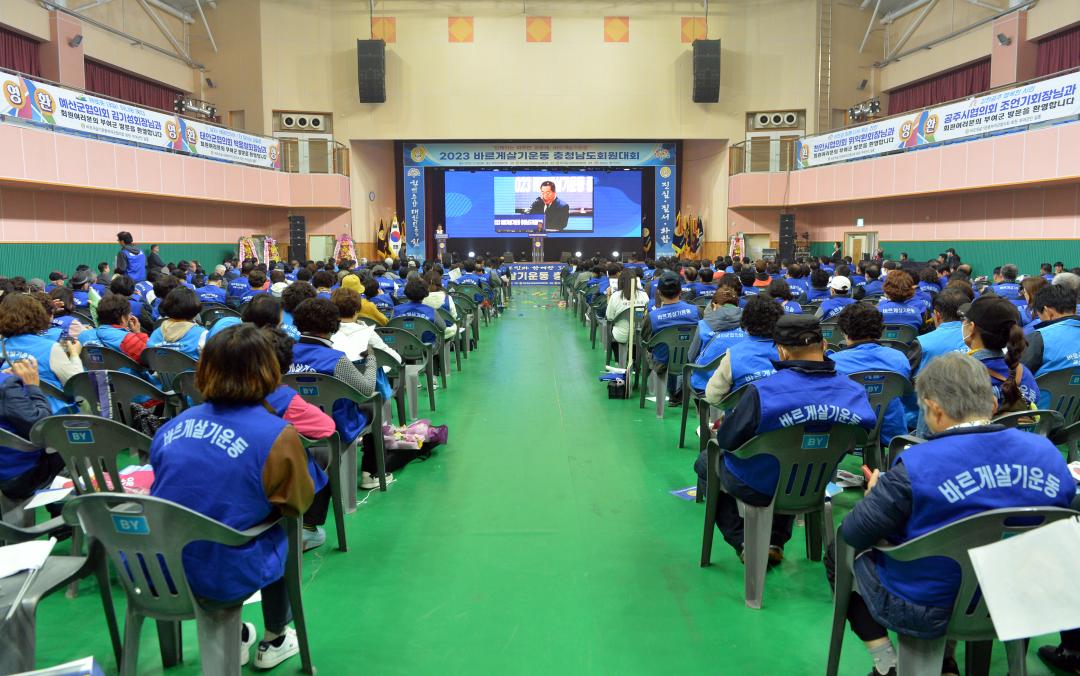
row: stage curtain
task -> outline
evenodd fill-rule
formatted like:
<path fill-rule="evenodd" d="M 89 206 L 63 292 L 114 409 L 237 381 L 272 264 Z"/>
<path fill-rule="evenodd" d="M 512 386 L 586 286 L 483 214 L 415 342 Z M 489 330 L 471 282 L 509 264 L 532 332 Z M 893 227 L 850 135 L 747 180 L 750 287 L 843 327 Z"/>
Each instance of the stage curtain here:
<path fill-rule="evenodd" d="M 39 54 L 39 43 L 33 39 L 0 26 L 0 68 L 16 71 L 31 76 L 41 76 L 41 64 Z"/>
<path fill-rule="evenodd" d="M 177 96 L 183 92 L 147 79 L 136 76 L 88 59 L 85 62 L 86 87 L 87 91 L 122 100 L 141 106 L 159 109 L 170 113 L 174 111 L 174 103 Z"/>
<path fill-rule="evenodd" d="M 894 115 L 957 99 L 987 91 L 990 87 L 990 62 L 988 59 L 961 67 L 935 77 L 892 90 L 889 94 L 888 115 Z"/>
<path fill-rule="evenodd" d="M 1038 44 L 1036 76 L 1043 76 L 1074 68 L 1080 67 L 1080 24 L 1074 27 L 1041 40 Z"/>

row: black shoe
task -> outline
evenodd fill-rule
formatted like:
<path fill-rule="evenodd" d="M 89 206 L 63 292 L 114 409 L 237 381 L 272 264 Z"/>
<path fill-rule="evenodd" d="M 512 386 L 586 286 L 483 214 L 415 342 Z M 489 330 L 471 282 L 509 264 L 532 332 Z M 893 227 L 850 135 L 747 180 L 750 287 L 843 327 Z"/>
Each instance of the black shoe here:
<path fill-rule="evenodd" d="M 886 674 L 880 674 L 876 669 L 872 669 L 868 676 L 897 676 L 897 671 L 896 667 L 892 667 Z"/>
<path fill-rule="evenodd" d="M 775 545 L 770 545 L 768 553 L 767 567 L 771 569 L 781 564 L 784 556 L 783 548 Z"/>
<path fill-rule="evenodd" d="M 940 674 L 953 676 L 951 675 L 959 676 L 960 673 L 957 661 L 952 657 L 944 657 L 943 660 Z"/>
<path fill-rule="evenodd" d="M 679 397 L 669 396 L 667 403 L 668 407 L 680 407 L 682 404 L 682 398 L 680 395 Z"/>
<path fill-rule="evenodd" d="M 1041 659 L 1049 665 L 1062 672 L 1069 674 L 1080 674 L 1080 653 L 1068 650 L 1060 646 L 1043 646 L 1038 649 L 1038 654 Z"/>

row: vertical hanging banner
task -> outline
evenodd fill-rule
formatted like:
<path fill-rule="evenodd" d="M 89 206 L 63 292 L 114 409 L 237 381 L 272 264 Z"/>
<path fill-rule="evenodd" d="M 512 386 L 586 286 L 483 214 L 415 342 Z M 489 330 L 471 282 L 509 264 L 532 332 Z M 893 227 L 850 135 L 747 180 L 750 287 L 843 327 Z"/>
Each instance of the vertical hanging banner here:
<path fill-rule="evenodd" d="M 405 204 L 404 224 L 405 254 L 425 258 L 425 189 L 423 171 L 420 167 L 412 166 L 406 166 L 404 170 Z"/>
<path fill-rule="evenodd" d="M 675 222 L 675 187 L 676 169 L 674 165 L 664 165 L 655 170 L 655 210 L 654 223 L 656 250 L 656 256 L 670 255 L 671 251 Z"/>

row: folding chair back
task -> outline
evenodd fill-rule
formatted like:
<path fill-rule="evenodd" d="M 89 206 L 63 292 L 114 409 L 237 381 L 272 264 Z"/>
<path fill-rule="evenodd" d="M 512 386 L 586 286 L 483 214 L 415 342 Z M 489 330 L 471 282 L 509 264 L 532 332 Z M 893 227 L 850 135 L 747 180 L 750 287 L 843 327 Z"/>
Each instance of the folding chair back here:
<path fill-rule="evenodd" d="M 86 326 L 91 328 L 95 327 L 95 323 L 90 313 L 90 312 L 79 309 L 74 309 L 69 313 Z"/>
<path fill-rule="evenodd" d="M 135 372 L 145 372 L 146 367 L 119 351 L 100 345 L 83 345 L 80 355 L 85 370 L 108 370 L 117 371 L 127 368 Z"/>
<path fill-rule="evenodd" d="M 389 326 L 385 327 L 378 327 L 376 331 L 386 344 L 400 354 L 405 361 L 427 363 L 431 352 L 431 346 L 422 342 L 419 336 L 401 327 Z"/>
<path fill-rule="evenodd" d="M 143 359 L 152 371 L 154 371 L 167 389 L 173 389 L 173 384 L 177 375 L 185 371 L 193 371 L 197 369 L 198 362 L 187 354 L 174 349 L 163 347 L 149 347 L 144 350 Z"/>
<path fill-rule="evenodd" d="M 108 370 L 102 371 L 77 373 L 66 382 L 64 390 L 70 400 L 84 399 L 88 403 L 92 413 L 111 418 L 130 426 L 134 423 L 129 406 L 138 399 L 160 401 L 165 402 L 165 417 L 172 418 L 175 402 L 173 393 L 164 392 L 143 379 L 125 372 Z M 103 411 L 101 397 L 104 392 L 108 394 L 111 409 Z"/>
<path fill-rule="evenodd" d="M 99 492 L 125 492 L 119 472 L 117 456 L 125 451 L 137 456 L 143 462 L 147 461 L 152 439 L 147 436 L 116 421 L 92 415 L 55 415 L 41 420 L 31 429 L 31 442 L 39 446 L 55 450 L 62 457 L 74 483 L 76 494 Z"/>
<path fill-rule="evenodd" d="M 875 411 L 876 421 L 874 429 L 870 432 L 867 443 L 864 447 L 864 460 L 871 469 L 885 469 L 881 455 L 880 434 L 887 408 L 892 401 L 912 392 L 911 381 L 894 372 L 882 371 L 859 371 L 848 376 L 865 389 L 871 408 Z"/>
<path fill-rule="evenodd" d="M 414 335 L 423 342 L 428 345 L 434 346 L 436 353 L 441 353 L 441 349 L 443 342 L 444 333 L 431 321 L 423 317 L 399 316 L 390 319 L 388 326 L 403 329 Z M 424 336 L 429 334 L 435 338 L 429 341 L 424 340 Z"/>
<path fill-rule="evenodd" d="M 911 343 L 918 338 L 918 331 L 913 327 L 909 325 L 889 324 L 885 324 L 882 338 L 886 340 L 897 341 L 907 344 Z"/>
<path fill-rule="evenodd" d="M 204 305 L 199 317 L 201 324 L 208 329 L 212 327 L 219 319 L 226 317 L 235 317 L 240 318 L 241 314 L 232 308 L 225 305 L 213 304 L 208 305 Z"/>
<path fill-rule="evenodd" d="M 1035 379 L 1041 392 L 1049 393 L 1049 403 L 1041 408 L 1051 408 L 1059 412 L 1063 416 L 1066 427 L 1080 421 L 1080 368 L 1070 368 L 1044 374 Z"/>
<path fill-rule="evenodd" d="M 196 371 L 192 370 L 179 373 L 173 383 L 179 396 L 182 407 L 186 409 L 191 405 L 198 405 L 204 403 L 205 400 L 198 389 L 196 382 Z"/>

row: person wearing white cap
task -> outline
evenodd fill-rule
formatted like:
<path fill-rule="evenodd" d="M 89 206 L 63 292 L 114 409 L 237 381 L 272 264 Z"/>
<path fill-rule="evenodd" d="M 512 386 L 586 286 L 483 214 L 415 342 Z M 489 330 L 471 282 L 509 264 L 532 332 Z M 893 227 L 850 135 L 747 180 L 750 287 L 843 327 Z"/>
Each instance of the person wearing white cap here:
<path fill-rule="evenodd" d="M 851 281 L 845 276 L 833 276 L 829 282 L 830 297 L 824 300 L 816 313 L 817 317 L 823 321 L 827 321 L 836 316 L 847 306 L 856 302 L 850 297 Z"/>

